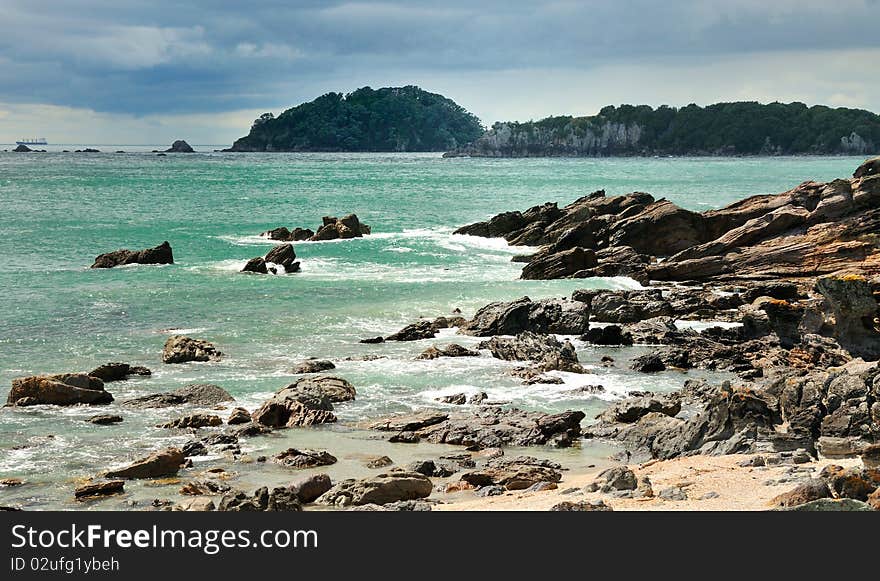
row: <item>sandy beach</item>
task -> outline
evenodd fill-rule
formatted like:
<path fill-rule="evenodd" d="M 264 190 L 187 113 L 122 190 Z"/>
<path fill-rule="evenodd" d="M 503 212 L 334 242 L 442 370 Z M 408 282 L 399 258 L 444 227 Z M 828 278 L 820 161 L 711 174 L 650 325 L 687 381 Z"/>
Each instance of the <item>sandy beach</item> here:
<path fill-rule="evenodd" d="M 511 491 L 499 496 L 482 498 L 476 497 L 470 492 L 451 493 L 446 503 L 435 505 L 432 510 L 448 511 L 544 511 L 563 501 L 573 502 L 602 500 L 615 511 L 758 511 L 770 509 L 769 500 L 796 487 L 798 482 L 791 481 L 767 485 L 766 481 L 777 481 L 786 477 L 792 464 L 761 467 L 740 467 L 739 463 L 752 457 L 748 455 L 728 455 L 719 457 L 696 456 L 628 465 L 640 480 L 644 475 L 650 479 L 655 494 L 654 498 L 616 498 L 612 495 L 598 492 L 586 493 L 582 490 L 595 480 L 601 469 L 577 474 L 565 473 L 557 489 L 537 492 Z M 799 470 L 811 467 L 816 475 L 827 465 L 834 464 L 848 468 L 861 466 L 861 461 L 857 459 L 832 460 L 823 459 L 813 462 L 797 465 Z M 676 487 L 683 489 L 688 496 L 688 500 L 665 500 L 658 497 L 659 491 Z"/>

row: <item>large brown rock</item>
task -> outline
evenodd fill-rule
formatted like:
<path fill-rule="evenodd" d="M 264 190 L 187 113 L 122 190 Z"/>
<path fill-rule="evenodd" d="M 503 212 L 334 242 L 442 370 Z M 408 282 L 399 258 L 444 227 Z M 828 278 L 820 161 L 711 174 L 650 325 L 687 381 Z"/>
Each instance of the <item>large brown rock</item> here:
<path fill-rule="evenodd" d="M 99 255 L 95 261 L 91 268 L 110 268 L 123 265 L 134 264 L 173 264 L 173 254 L 172 249 L 169 243 L 166 241 L 156 247 L 143 250 L 133 251 L 125 249 L 115 251 Z"/>
<path fill-rule="evenodd" d="M 336 422 L 336 417 L 333 413 L 333 402 L 342 402 L 354 400 L 356 393 L 355 388 L 347 381 L 341 378 L 329 376 L 313 377 L 308 375 L 280 390 L 252 414 L 253 421 L 269 427 L 283 427 L 306 426 L 324 423 Z"/>
<path fill-rule="evenodd" d="M 571 277 L 577 273 L 596 267 L 598 263 L 595 251 L 579 247 L 575 247 L 570 249 L 561 251 L 534 259 L 523 268 L 520 278 L 528 280 L 545 280 Z"/>
<path fill-rule="evenodd" d="M 58 405 L 67 405 L 86 404 L 91 405 L 112 403 L 114 397 L 104 389 L 104 384 L 100 379 L 84 374 L 59 374 L 46 376 L 36 376 L 14 379 L 7 400 L 7 404 L 21 406 L 45 404 Z"/>
<path fill-rule="evenodd" d="M 383 505 L 399 501 L 415 500 L 428 497 L 434 489 L 431 481 L 425 476 L 419 473 L 400 471 L 395 471 L 377 475 L 370 478 L 358 480 L 345 480 L 337 484 L 318 499 L 317 503 L 340 506 L 358 506 L 368 504 Z"/>
<path fill-rule="evenodd" d="M 179 448 L 171 447 L 156 452 L 147 457 L 137 461 L 122 469 L 108 471 L 105 475 L 108 478 L 142 479 L 174 475 L 178 472 L 184 461 L 184 454 Z"/>
<path fill-rule="evenodd" d="M 856 275 L 822 277 L 816 281 L 815 289 L 827 300 L 830 319 L 829 323 L 833 326 L 835 336 L 839 343 L 854 355 L 874 360 L 880 356 L 880 334 L 875 328 L 878 306 L 870 285 L 864 277 Z"/>
<path fill-rule="evenodd" d="M 565 299 L 544 299 L 533 302 L 528 296 L 509 302 L 493 302 L 479 309 L 472 319 L 459 329 L 462 333 L 481 337 L 497 335 L 514 335 L 527 331 L 544 334 L 579 335 L 589 330 L 590 305 L 580 301 Z"/>

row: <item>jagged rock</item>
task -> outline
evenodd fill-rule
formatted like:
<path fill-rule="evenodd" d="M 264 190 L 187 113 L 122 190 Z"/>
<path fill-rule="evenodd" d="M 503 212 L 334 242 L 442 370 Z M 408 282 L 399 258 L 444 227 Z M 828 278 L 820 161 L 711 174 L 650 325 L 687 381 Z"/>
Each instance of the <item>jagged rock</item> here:
<path fill-rule="evenodd" d="M 302 511 L 301 503 L 295 492 L 287 487 L 276 487 L 270 492 L 266 486 L 255 491 L 251 497 L 241 491 L 228 493 L 223 496 L 217 508 L 218 511 L 244 512 L 285 511 Z"/>
<path fill-rule="evenodd" d="M 128 400 L 122 402 L 123 406 L 142 409 L 168 407 L 170 406 L 187 404 L 203 406 L 212 406 L 235 400 L 223 387 L 212 384 L 190 384 L 172 391 L 149 395 Z"/>
<path fill-rule="evenodd" d="M 880 335 L 876 328 L 876 319 L 878 306 L 869 284 L 865 278 L 860 276 L 831 276 L 818 279 L 816 283 L 816 290 L 824 297 L 828 304 L 833 324 L 834 334 L 840 344 L 855 356 L 861 356 L 867 359 L 876 360 L 880 355 Z"/>
<path fill-rule="evenodd" d="M 688 500 L 688 495 L 684 489 L 676 486 L 664 489 L 659 492 L 657 497 L 663 500 L 672 501 L 683 501 Z"/>
<path fill-rule="evenodd" d="M 157 427 L 169 429 L 198 429 L 204 427 L 214 427 L 222 425 L 222 421 L 220 417 L 216 415 L 203 413 L 194 413 L 163 424 Z"/>
<path fill-rule="evenodd" d="M 184 456 L 182 450 L 172 447 L 155 452 L 149 456 L 133 463 L 125 468 L 109 471 L 104 475 L 108 478 L 142 479 L 173 475 L 177 473 L 184 462 Z"/>
<path fill-rule="evenodd" d="M 467 401 L 467 396 L 464 392 L 452 395 L 436 398 L 436 401 L 443 403 L 455 405 L 464 405 Z"/>
<path fill-rule="evenodd" d="M 124 493 L 124 481 L 120 480 L 109 480 L 101 482 L 87 484 L 77 487 L 74 491 L 74 497 L 78 500 L 83 500 L 98 497 Z"/>
<path fill-rule="evenodd" d="M 100 366 L 88 373 L 89 376 L 98 378 L 105 383 L 109 382 L 126 380 L 130 375 L 148 376 L 152 374 L 148 368 L 140 366 L 132 366 L 126 363 L 112 362 Z"/>
<path fill-rule="evenodd" d="M 479 349 L 488 349 L 495 358 L 511 361 L 536 361 L 538 370 L 545 371 L 558 370 L 583 374 L 584 370 L 580 364 L 573 345 L 567 339 L 563 344 L 552 335 L 540 335 L 530 332 L 523 332 L 513 338 L 493 337 L 488 341 L 480 343 Z"/>
<path fill-rule="evenodd" d="M 859 179 L 877 175 L 880 174 L 880 157 L 876 158 L 873 158 L 866 161 L 856 169 L 853 175 L 854 179 Z"/>
<path fill-rule="evenodd" d="M 180 494 L 193 496 L 214 495 L 222 494 L 230 491 L 231 487 L 221 482 L 209 479 L 202 480 L 193 480 L 184 484 L 179 491 Z"/>
<path fill-rule="evenodd" d="M 172 249 L 169 243 L 166 241 L 156 247 L 137 251 L 133 251 L 125 249 L 115 251 L 99 255 L 95 261 L 91 268 L 112 268 L 118 266 L 132 264 L 173 264 L 173 254 Z"/>
<path fill-rule="evenodd" d="M 681 403 L 676 399 L 658 396 L 659 397 L 644 397 L 630 398 L 616 402 L 596 417 L 602 421 L 609 422 L 631 423 L 637 421 L 649 413 L 659 413 L 669 416 L 676 416 L 681 410 Z"/>
<path fill-rule="evenodd" d="M 100 379 L 83 374 L 60 374 L 45 376 L 35 376 L 13 379 L 11 389 L 7 398 L 7 405 L 21 406 L 46 404 L 63 406 L 81 404 L 93 405 L 108 404 L 114 400 L 113 396 L 104 389 L 104 384 Z"/>
<path fill-rule="evenodd" d="M 336 458 L 327 452 L 322 450 L 302 449 L 289 448 L 273 457 L 274 462 L 290 468 L 301 469 L 333 464 L 337 462 Z"/>
<path fill-rule="evenodd" d="M 583 341 L 597 345 L 616 346 L 625 346 L 632 345 L 634 341 L 631 333 L 623 331 L 621 327 L 617 325 L 609 325 L 605 327 L 595 327 L 591 328 L 579 338 Z"/>
<path fill-rule="evenodd" d="M 214 361 L 219 360 L 222 354 L 213 344 L 207 341 L 198 339 L 194 339 L 181 335 L 174 335 L 168 338 L 163 348 L 162 359 L 165 364 L 175 364 L 195 361 L 199 362 Z"/>
<path fill-rule="evenodd" d="M 360 223 L 358 217 L 353 213 L 342 218 L 328 217 L 323 217 L 323 224 L 309 240 L 314 241 L 319 241 L 341 239 L 349 239 L 366 235 L 371 234 L 371 229 L 368 225 Z"/>
<path fill-rule="evenodd" d="M 515 408 L 505 409 L 494 406 L 479 406 L 466 413 L 444 414 L 433 412 L 396 416 L 369 424 L 370 429 L 395 432 L 397 441 L 414 441 L 425 440 L 429 442 L 468 446 L 478 449 L 493 448 L 504 446 L 522 446 L 551 444 L 561 447 L 569 446 L 580 437 L 580 422 L 585 416 L 581 411 L 567 411 L 556 414 L 523 411 Z"/>
<path fill-rule="evenodd" d="M 546 280 L 570 277 L 578 273 L 598 266 L 598 260 L 594 251 L 578 247 L 576 247 L 533 259 L 523 269 L 520 278 L 527 280 Z"/>
<path fill-rule="evenodd" d="M 572 295 L 572 300 L 585 303 L 588 307 L 591 319 L 598 322 L 623 323 L 633 323 L 656 317 L 673 316 L 675 312 L 669 301 L 663 298 L 661 291 L 656 289 L 629 291 L 591 290 L 577 290 Z"/>
<path fill-rule="evenodd" d="M 636 490 L 638 486 L 638 480 L 633 471 L 626 466 L 615 467 L 605 470 L 599 474 L 597 479 L 593 484 L 597 490 L 602 492 L 630 490 Z"/>
<path fill-rule="evenodd" d="M 651 353 L 635 358 L 630 369 L 643 373 L 654 373 L 664 371 L 666 370 L 666 366 L 661 357 L 655 353 Z"/>
<path fill-rule="evenodd" d="M 246 272 L 258 274 L 269 274 L 268 268 L 265 259 L 262 257 L 256 257 L 249 260 L 242 269 L 241 272 Z"/>
<path fill-rule="evenodd" d="M 107 414 L 101 414 L 89 417 L 86 421 L 93 424 L 98 425 L 110 425 L 122 422 L 123 418 L 119 415 Z"/>
<path fill-rule="evenodd" d="M 471 350 L 457 344 L 450 344 L 443 348 L 439 348 L 435 346 L 430 347 L 418 356 L 417 359 L 424 360 L 430 360 L 442 357 L 475 357 L 479 356 L 479 352 Z"/>
<path fill-rule="evenodd" d="M 173 142 L 171 147 L 165 150 L 167 154 L 168 153 L 194 153 L 194 151 L 190 145 L 186 141 L 182 140 L 177 140 Z"/>
<path fill-rule="evenodd" d="M 376 456 L 367 460 L 364 464 L 365 467 L 373 469 L 383 468 L 394 464 L 393 460 L 387 456 Z"/>
<path fill-rule="evenodd" d="M 33 150 L 27 146 L 23 144 L 20 144 L 15 148 L 11 151 L 20 153 L 23 152 L 32 152 Z"/>
<path fill-rule="evenodd" d="M 197 441 L 189 441 L 183 445 L 181 449 L 185 457 L 203 456 L 208 454 L 208 450 L 205 444 L 201 442 Z"/>
<path fill-rule="evenodd" d="M 376 336 L 378 337 L 374 337 L 360 340 L 359 343 L 366 344 L 380 344 L 385 342 L 385 341 L 384 337 L 380 336 Z"/>
<path fill-rule="evenodd" d="M 428 497 L 434 488 L 431 482 L 426 476 L 415 472 L 395 471 L 360 480 L 345 480 L 337 484 L 316 501 L 321 504 L 341 506 L 358 506 L 368 504 L 383 505 L 400 501 L 415 500 Z"/>
<path fill-rule="evenodd" d="M 414 341 L 432 338 L 436 336 L 437 328 L 429 321 L 424 320 L 408 325 L 399 331 L 385 338 L 384 341 Z"/>
<path fill-rule="evenodd" d="M 330 361 L 326 360 L 320 360 L 310 359 L 312 360 L 307 360 L 295 366 L 292 372 L 295 374 L 307 374 L 318 373 L 329 370 L 335 369 L 335 365 Z"/>
<path fill-rule="evenodd" d="M 461 328 L 462 333 L 476 336 L 515 335 L 524 331 L 531 331 L 536 333 L 580 335 L 589 329 L 590 307 L 582 302 L 565 299 L 548 299 L 533 301 L 527 297 L 510 302 L 499 302 L 491 303 L 477 311 L 474 317 Z"/>

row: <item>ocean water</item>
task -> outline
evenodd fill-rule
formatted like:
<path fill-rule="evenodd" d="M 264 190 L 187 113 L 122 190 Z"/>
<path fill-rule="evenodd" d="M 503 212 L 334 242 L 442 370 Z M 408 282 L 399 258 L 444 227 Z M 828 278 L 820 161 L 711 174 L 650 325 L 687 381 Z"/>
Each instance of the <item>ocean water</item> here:
<path fill-rule="evenodd" d="M 341 424 L 317 430 L 294 430 L 247 443 L 255 455 L 306 443 L 347 457 L 331 470 L 338 476 L 356 473 L 360 454 L 381 450 L 396 459 L 435 455 L 435 448 L 392 446 L 346 426 L 384 414 L 440 406 L 433 400 L 448 393 L 485 391 L 493 399 L 536 410 L 583 409 L 590 417 L 632 389 L 669 390 L 700 374 L 671 372 L 648 377 L 627 371 L 626 362 L 646 349 L 596 349 L 576 342 L 588 375 L 563 374 L 565 384 L 524 386 L 505 372 L 513 365 L 486 357 L 415 361 L 415 356 L 433 343 L 475 345 L 479 340 L 444 331 L 436 341 L 359 345 L 360 338 L 389 334 L 423 316 L 449 315 L 457 307 L 467 316 L 490 301 L 568 295 L 577 288 L 635 288 L 629 279 L 522 281 L 511 257 L 528 249 L 508 247 L 503 241 L 451 235 L 457 226 L 550 200 L 563 205 L 600 188 L 612 195 L 644 190 L 694 210 L 716 208 L 750 195 L 785 191 L 803 181 L 847 177 L 863 159 L 855 158 L 483 159 L 443 159 L 437 154 L 241 154 L 203 153 L 157 157 L 148 146 L 129 154 L 0 153 L 0 397 L 4 398 L 14 376 L 89 370 L 109 360 L 149 366 L 154 375 L 106 385 L 118 401 L 196 382 L 220 384 L 250 409 L 295 378 L 290 368 L 307 357 L 330 358 L 358 390 L 357 401 L 337 406 Z M 189 436 L 154 427 L 183 413 L 179 408 L 138 412 L 113 405 L 106 408 L 0 408 L 0 478 L 25 478 L 27 485 L 0 490 L 0 503 L 39 508 L 119 508 L 119 504 L 73 504 L 71 483 L 170 443 L 182 444 Z M 265 253 L 273 245 L 257 235 L 276 226 L 317 228 L 323 216 L 356 213 L 374 232 L 363 239 L 294 244 L 303 272 L 285 276 L 257 276 L 238 273 L 248 259 Z M 115 249 L 152 247 L 165 239 L 173 245 L 175 265 L 89 270 L 95 255 Z M 212 340 L 226 355 L 220 362 L 163 366 L 160 360 L 161 346 L 171 332 Z M 576 465 L 607 457 L 608 448 L 591 444 L 554 454 Z M 251 484 L 290 476 L 269 465 L 240 465 L 241 477 Z M 82 421 L 90 415 L 112 411 L 125 417 L 123 424 L 98 428 Z M 153 498 L 161 493 L 144 485 L 132 484 L 131 500 Z M 585 384 L 602 384 L 607 391 L 597 397 L 572 391 Z M 619 362 L 613 369 L 598 366 L 599 357 L 610 352 Z"/>

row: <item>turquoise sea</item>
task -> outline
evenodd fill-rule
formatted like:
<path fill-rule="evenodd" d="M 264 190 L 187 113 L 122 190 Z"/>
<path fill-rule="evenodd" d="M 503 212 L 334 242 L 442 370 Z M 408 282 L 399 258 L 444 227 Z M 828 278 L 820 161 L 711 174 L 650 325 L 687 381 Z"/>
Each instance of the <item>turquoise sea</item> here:
<path fill-rule="evenodd" d="M 358 401 L 338 407 L 341 422 L 348 424 L 391 412 L 438 406 L 436 396 L 485 390 L 491 398 L 534 410 L 583 409 L 591 417 L 611 400 L 633 389 L 673 390 L 695 374 L 665 373 L 648 378 L 626 371 L 626 359 L 641 352 L 638 347 L 613 353 L 619 364 L 610 370 L 597 365 L 606 351 L 578 345 L 580 358 L 592 371 L 584 376 L 564 375 L 565 384 L 524 386 L 504 373 L 511 365 L 488 357 L 417 361 L 413 358 L 430 345 L 454 341 L 473 346 L 477 340 L 447 332 L 435 341 L 377 345 L 359 345 L 358 339 L 388 334 L 421 317 L 448 315 L 457 307 L 467 316 L 488 302 L 521 297 L 565 296 L 582 287 L 632 288 L 632 280 L 519 281 L 520 265 L 509 258 L 528 249 L 506 247 L 504 242 L 451 235 L 455 227 L 504 211 L 556 200 L 562 205 L 600 188 L 611 195 L 643 190 L 695 210 L 715 208 L 750 195 L 781 192 L 803 181 L 849 177 L 861 157 L 608 159 L 442 159 L 439 154 L 238 154 L 210 153 L 155 155 L 145 146 L 132 153 L 0 153 L 0 396 L 4 399 L 12 378 L 25 375 L 89 370 L 111 360 L 151 367 L 153 376 L 107 385 L 118 401 L 195 382 L 221 384 L 249 409 L 294 379 L 291 366 L 308 357 L 330 358 L 358 390 Z M 134 411 L 110 407 L 0 409 L 0 478 L 23 478 L 26 485 L 0 489 L 0 503 L 39 508 L 122 508 L 119 499 L 86 506 L 72 502 L 71 483 L 170 443 L 180 444 L 190 437 L 154 427 L 156 423 L 181 415 L 181 410 Z M 322 216 L 356 213 L 374 232 L 363 239 L 294 244 L 303 272 L 284 276 L 254 276 L 237 272 L 249 258 L 263 254 L 273 245 L 257 235 L 276 226 L 317 228 Z M 330 475 L 354 473 L 359 453 L 383 453 L 397 460 L 435 453 L 434 447 L 391 445 L 340 425 L 318 430 L 293 430 L 247 443 L 253 456 L 296 445 L 326 448 L 344 458 Z M 175 265 L 89 270 L 95 255 L 115 249 L 152 247 L 165 239 L 173 245 Z M 162 365 L 161 346 L 172 331 L 209 339 L 227 355 L 218 363 Z M 240 464 L 244 484 L 285 478 L 278 467 Z M 602 445 L 554 453 L 574 465 L 608 456 Z M 81 420 L 104 410 L 122 414 L 124 423 L 98 428 Z M 174 495 L 135 483 L 125 502 Z M 576 386 L 594 383 L 606 386 L 602 397 L 570 392 Z M 356 360 L 366 355 L 383 356 L 371 361 Z"/>

